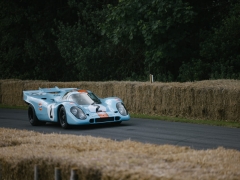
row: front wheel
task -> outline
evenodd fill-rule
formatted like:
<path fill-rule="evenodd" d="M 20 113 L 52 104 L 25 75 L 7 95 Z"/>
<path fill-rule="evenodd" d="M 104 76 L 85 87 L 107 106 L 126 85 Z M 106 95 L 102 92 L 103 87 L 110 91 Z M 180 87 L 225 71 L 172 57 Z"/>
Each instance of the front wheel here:
<path fill-rule="evenodd" d="M 62 128 L 67 129 L 69 128 L 69 124 L 67 122 L 67 118 L 66 111 L 63 105 L 59 110 L 58 116 L 59 122 Z"/>

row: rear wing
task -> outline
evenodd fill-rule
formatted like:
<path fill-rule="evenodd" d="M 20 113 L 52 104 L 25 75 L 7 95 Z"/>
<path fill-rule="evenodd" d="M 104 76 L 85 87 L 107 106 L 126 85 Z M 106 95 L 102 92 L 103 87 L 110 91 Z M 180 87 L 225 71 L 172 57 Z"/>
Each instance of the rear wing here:
<path fill-rule="evenodd" d="M 75 91 L 78 89 L 76 88 L 59 88 L 56 86 L 53 88 L 39 88 L 39 91 L 47 93 L 52 93 L 55 94 L 53 93 L 66 92 Z"/>
<path fill-rule="evenodd" d="M 29 102 L 29 100 L 31 97 L 41 99 L 55 99 L 57 97 L 63 97 L 64 94 L 68 92 L 75 91 L 77 91 L 77 88 L 61 88 L 56 87 L 52 88 L 39 88 L 39 90 L 31 90 L 23 91 L 23 99 L 25 102 Z"/>

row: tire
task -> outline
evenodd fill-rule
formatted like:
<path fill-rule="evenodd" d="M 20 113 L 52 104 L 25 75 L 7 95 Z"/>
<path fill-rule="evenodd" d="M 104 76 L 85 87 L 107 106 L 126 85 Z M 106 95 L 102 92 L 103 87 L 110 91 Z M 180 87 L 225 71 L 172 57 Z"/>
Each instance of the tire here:
<path fill-rule="evenodd" d="M 28 115 L 29 121 L 32 126 L 36 126 L 46 123 L 44 122 L 40 122 L 37 117 L 35 111 L 34 107 L 31 105 L 29 105 L 28 110 Z"/>
<path fill-rule="evenodd" d="M 66 110 L 65 110 L 64 106 L 61 106 L 59 110 L 58 117 L 59 122 L 62 128 L 67 129 L 70 127 L 68 123 L 67 122 Z"/>

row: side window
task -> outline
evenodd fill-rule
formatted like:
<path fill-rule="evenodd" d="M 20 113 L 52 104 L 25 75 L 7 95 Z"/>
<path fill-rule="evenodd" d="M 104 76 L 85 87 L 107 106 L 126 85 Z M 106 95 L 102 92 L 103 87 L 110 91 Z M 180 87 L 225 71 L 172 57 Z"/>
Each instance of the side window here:
<path fill-rule="evenodd" d="M 74 101 L 72 97 L 72 94 L 68 99 L 68 101 Z"/>
<path fill-rule="evenodd" d="M 62 100 L 66 101 L 68 96 L 67 93 L 68 95 L 68 92 L 66 93 L 65 94 L 62 99 Z"/>

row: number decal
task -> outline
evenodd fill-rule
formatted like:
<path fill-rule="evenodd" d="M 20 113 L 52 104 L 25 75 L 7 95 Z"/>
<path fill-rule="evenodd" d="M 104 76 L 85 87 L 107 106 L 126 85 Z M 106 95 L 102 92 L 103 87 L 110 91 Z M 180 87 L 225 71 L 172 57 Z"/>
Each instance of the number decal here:
<path fill-rule="evenodd" d="M 49 106 L 48 104 L 47 110 L 49 119 L 53 121 L 54 121 L 54 107 L 53 109 L 54 105 L 55 104 L 50 104 Z"/>
<path fill-rule="evenodd" d="M 106 112 L 106 107 L 102 106 L 104 105 L 98 104 L 96 105 L 90 105 L 88 106 L 88 110 L 91 112 Z"/>

